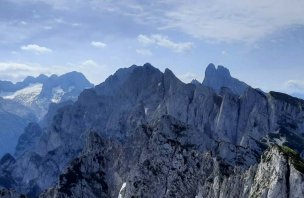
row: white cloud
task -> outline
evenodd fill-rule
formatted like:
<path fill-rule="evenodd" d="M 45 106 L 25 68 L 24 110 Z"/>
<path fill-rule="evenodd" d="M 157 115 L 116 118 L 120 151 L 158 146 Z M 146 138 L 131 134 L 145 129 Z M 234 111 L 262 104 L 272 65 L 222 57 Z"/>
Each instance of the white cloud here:
<path fill-rule="evenodd" d="M 128 3 L 115 4 L 117 8 L 115 11 L 120 14 L 133 18 L 136 22 L 143 24 L 148 24 L 162 30 L 166 29 L 171 30 L 177 30 L 198 38 L 209 41 L 222 42 L 253 42 L 264 38 L 273 33 L 298 25 L 304 25 L 304 16 L 303 12 L 304 4 L 303 0 L 238 0 L 232 0 L 228 1 L 222 0 L 195 0 L 191 1 L 177 0 L 170 0 L 166 1 L 160 0 L 156 0 L 151 3 L 142 3 L 135 0 L 128 0 Z M 129 6 L 130 5 L 141 9 L 135 9 Z"/>
<path fill-rule="evenodd" d="M 222 50 L 221 53 L 223 55 L 227 55 L 229 53 L 225 50 Z"/>
<path fill-rule="evenodd" d="M 179 75 L 178 76 L 179 79 L 186 83 L 190 83 L 191 81 L 195 79 L 201 82 L 202 80 L 202 75 L 194 74 L 196 73 L 187 72 L 187 73 Z"/>
<path fill-rule="evenodd" d="M 76 27 L 81 27 L 83 25 L 79 23 L 72 23 L 71 26 Z"/>
<path fill-rule="evenodd" d="M 100 48 L 103 48 L 107 46 L 105 43 L 98 41 L 92 41 L 91 44 L 92 46 Z"/>
<path fill-rule="evenodd" d="M 101 64 L 91 59 L 87 59 L 77 64 L 73 64 L 69 67 L 73 67 L 74 69 L 75 70 L 83 73 L 92 83 L 97 84 L 98 84 L 104 81 L 106 78 L 108 74 L 107 71 L 108 67 L 107 67 L 103 64 Z"/>
<path fill-rule="evenodd" d="M 304 80 L 287 80 L 289 81 L 285 82 L 284 86 L 285 90 L 289 93 L 304 93 Z"/>
<path fill-rule="evenodd" d="M 158 34 L 154 34 L 150 36 L 140 34 L 137 38 L 139 42 L 145 45 L 154 45 L 152 44 L 159 46 L 171 49 L 176 52 L 182 52 L 191 50 L 193 47 L 193 43 L 189 42 L 174 42 L 170 40 L 169 39 L 167 36 L 165 36 Z"/>
<path fill-rule="evenodd" d="M 87 69 L 89 65 L 90 66 L 91 66 L 95 67 L 99 65 L 93 60 L 89 59 L 84 61 L 80 64 L 81 66 L 82 67 L 83 67 Z"/>
<path fill-rule="evenodd" d="M 136 52 L 139 54 L 146 56 L 151 56 L 152 54 L 152 52 L 148 49 L 136 49 Z"/>
<path fill-rule="evenodd" d="M 54 22 L 60 24 L 62 24 L 67 23 L 61 18 L 56 18 L 55 20 L 54 18 Z"/>
<path fill-rule="evenodd" d="M 33 25 L 24 27 L 24 25 L 10 21 L 3 21 L 1 22 L 0 23 L 0 43 L 9 43 L 7 44 L 16 43 L 22 41 L 30 37 L 34 34 L 38 32 L 39 32 L 39 28 L 37 26 Z"/>
<path fill-rule="evenodd" d="M 51 26 L 43 26 L 43 29 L 48 30 L 50 30 L 54 28 Z"/>
<path fill-rule="evenodd" d="M 155 40 L 152 38 L 151 38 L 148 36 L 140 34 L 139 36 L 138 34 L 137 40 L 141 43 L 145 45 L 155 44 Z"/>
<path fill-rule="evenodd" d="M 120 17 L 131 17 L 136 23 L 147 24 L 151 27 L 162 30 L 164 29 L 177 30 L 190 35 L 194 37 L 210 41 L 239 42 L 252 42 L 266 37 L 266 36 L 286 28 L 289 28 L 295 25 L 304 25 L 304 17 L 303 13 L 304 1 L 300 0 L 234 0 L 227 1 L 223 0 L 194 0 L 190 1 L 178 0 L 154 0 L 153 3 L 135 0 L 115 1 L 110 1 L 92 0 L 88 1 L 80 0 L 71 1 L 67 0 L 10 0 L 20 4 L 26 4 L 29 2 L 43 2 L 51 6 L 55 9 L 63 9 L 69 11 L 77 11 L 85 9 L 94 12 L 104 11 Z"/>
<path fill-rule="evenodd" d="M 8 80 L 14 82 L 22 81 L 25 77 L 30 76 L 37 76 L 43 74 L 49 75 L 54 74 L 60 75 L 72 71 L 78 71 L 82 73 L 92 82 L 96 84 L 100 83 L 107 77 L 106 66 L 98 63 L 91 59 L 90 59 L 77 63 L 71 63 L 64 65 L 52 65 L 46 66 L 48 65 L 41 66 L 40 64 L 32 63 L 5 62 L 0 62 L 0 80 Z"/>
<path fill-rule="evenodd" d="M 46 47 L 43 47 L 36 44 L 31 44 L 22 46 L 21 47 L 20 49 L 25 51 L 29 51 L 33 52 L 37 54 L 42 54 L 52 52 L 52 50 Z"/>
<path fill-rule="evenodd" d="M 294 25 L 304 25 L 304 16 L 303 14 L 304 0 L 259 0 L 255 1 L 249 0 L 232 0 L 228 1 L 222 0 L 202 0 L 185 1 L 179 0 L 163 2 L 159 0 L 154 4 L 154 8 L 145 7 L 142 13 L 147 12 L 140 18 L 144 21 L 156 22 L 161 29 L 176 29 L 201 39 L 213 41 L 220 41 L 229 42 L 234 41 L 253 42 L 285 28 L 288 28 Z M 156 13 L 157 8 L 162 10 Z"/>
<path fill-rule="evenodd" d="M 178 30 L 198 38 L 214 41 L 223 41 L 228 42 L 235 41 L 250 42 L 255 41 L 280 30 L 296 25 L 304 25 L 304 16 L 303 14 L 304 0 L 232 0 L 228 1 L 222 0 L 194 0 L 190 1 L 178 0 L 154 0 L 153 3 L 135 0 L 115 1 L 110 1 L 92 0 L 88 1 L 80 0 L 71 1 L 67 0 L 10 0 L 19 3 L 27 4 L 29 2 L 43 2 L 51 6 L 55 9 L 76 10 L 81 10 L 85 8 L 97 11 L 101 10 L 113 14 L 124 17 L 131 17 L 135 22 L 143 24 L 149 24 L 149 27 L 153 27 L 163 29 Z"/>
<path fill-rule="evenodd" d="M 14 82 L 22 80 L 26 77 L 29 76 L 37 76 L 42 73 L 49 74 L 50 72 L 48 68 L 45 68 L 38 65 L 31 65 L 22 63 L 10 62 L 0 62 L 0 79 L 3 80 L 9 80 Z"/>

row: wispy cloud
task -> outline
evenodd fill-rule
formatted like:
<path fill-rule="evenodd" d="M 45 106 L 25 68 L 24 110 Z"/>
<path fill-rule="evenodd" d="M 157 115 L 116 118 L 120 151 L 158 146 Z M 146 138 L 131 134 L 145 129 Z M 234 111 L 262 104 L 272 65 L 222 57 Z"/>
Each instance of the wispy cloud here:
<path fill-rule="evenodd" d="M 170 40 L 169 39 L 167 36 L 165 36 L 158 34 L 154 34 L 150 36 L 140 34 L 138 37 L 138 41 L 143 44 L 146 45 L 155 45 L 170 49 L 176 52 L 182 52 L 191 50 L 193 47 L 193 43 L 189 42 L 174 42 Z"/>
<path fill-rule="evenodd" d="M 289 81 L 285 82 L 284 87 L 287 92 L 292 93 L 304 93 L 304 80 L 287 80 Z"/>
<path fill-rule="evenodd" d="M 3 80 L 10 80 L 15 82 L 18 81 L 22 80 L 26 77 L 31 75 L 32 76 L 37 76 L 42 73 L 48 74 L 50 73 L 50 69 L 48 68 L 42 67 L 38 65 L 25 64 L 21 63 L 13 62 L 0 62 L 0 79 Z"/>
<path fill-rule="evenodd" d="M 91 59 L 89 59 L 84 61 L 80 64 L 80 68 L 81 67 L 88 69 L 86 68 L 91 67 L 93 66 L 94 67 L 98 66 L 98 62 L 97 64 L 94 60 Z"/>
<path fill-rule="evenodd" d="M 25 1 L 9 0 L 16 3 L 25 5 L 29 2 L 42 2 L 50 6 L 55 10 L 76 11 L 86 9 L 92 12 L 98 12 L 102 11 L 109 14 L 131 18 L 135 22 L 160 30 L 177 30 L 197 38 L 210 41 L 231 42 L 251 42 L 256 41 L 283 29 L 296 25 L 304 25 L 304 16 L 303 14 L 304 0 L 266 0 L 262 1 L 242 0 L 232 0 L 228 1 L 220 0 L 195 0 L 191 1 L 175 0 L 170 0 L 166 1 L 160 0 L 155 0 L 152 2 L 132 0 L 126 0 L 122 2 L 116 1 L 111 1 L 89 0 L 91 1 L 79 0 L 72 1 L 66 0 L 29 0 Z M 96 27 L 93 21 L 92 26 Z"/>
<path fill-rule="evenodd" d="M 222 50 L 221 53 L 223 55 L 228 55 L 228 52 L 226 50 Z"/>
<path fill-rule="evenodd" d="M 179 79 L 183 81 L 184 82 L 189 83 L 193 80 L 203 81 L 202 80 L 202 75 L 197 74 L 189 72 L 188 72 L 184 74 L 178 75 Z"/>
<path fill-rule="evenodd" d="M 24 45 L 20 47 L 21 50 L 33 52 L 37 54 L 42 54 L 52 52 L 52 50 L 46 47 L 40 46 L 36 44 L 27 44 L 29 45 Z"/>
<path fill-rule="evenodd" d="M 229 1 L 219 0 L 202 0 L 187 1 L 177 0 L 175 1 L 168 1 L 165 3 L 159 1 L 148 6 L 144 6 L 143 12 L 141 18 L 144 21 L 150 21 L 157 24 L 162 29 L 179 30 L 194 37 L 206 40 L 230 42 L 238 41 L 245 42 L 253 42 L 285 28 L 289 28 L 294 25 L 304 25 L 304 17 L 303 13 L 304 1 L 300 0 L 266 0 L 262 1 L 242 0 L 233 0 Z"/>
<path fill-rule="evenodd" d="M 29 26 L 27 24 L 25 29 L 24 27 L 25 25 L 22 24 L 18 21 L 0 21 L 0 43 L 15 43 L 29 38 L 40 30 L 39 29 L 36 25 Z"/>
<path fill-rule="evenodd" d="M 146 56 L 151 56 L 153 53 L 148 49 L 136 49 L 136 52 L 139 54 Z"/>
<path fill-rule="evenodd" d="M 304 17 L 303 13 L 304 1 L 300 0 L 266 0 L 262 1 L 242 0 L 233 0 L 229 1 L 219 0 L 203 0 L 185 1 L 181 0 L 165 1 L 157 0 L 150 4 L 141 4 L 141 10 L 137 10 L 136 14 L 129 9 L 125 9 L 125 12 L 131 12 L 134 18 L 146 24 L 154 24 L 161 30 L 167 29 L 170 30 L 178 30 L 200 39 L 218 42 L 253 42 L 266 37 L 274 33 L 291 27 L 297 25 L 304 25 Z"/>
<path fill-rule="evenodd" d="M 97 84 L 98 84 L 105 80 L 107 76 L 107 72 L 106 72 L 108 68 L 107 66 L 92 59 L 88 59 L 78 63 L 69 64 L 69 67 L 72 68 L 77 71 L 82 72 L 92 83 Z"/>
<path fill-rule="evenodd" d="M 77 71 L 81 72 L 92 82 L 96 84 L 101 82 L 105 79 L 107 75 L 105 72 L 106 66 L 95 61 L 91 59 L 88 59 L 81 62 L 76 63 L 72 63 L 64 65 L 42 65 L 35 63 L 30 63 L 8 62 L 0 62 L 0 80 L 7 80 L 15 82 L 22 81 L 25 77 L 30 76 L 37 76 L 43 74 L 49 75 L 54 74 L 60 75 L 72 71 Z"/>
<path fill-rule="evenodd" d="M 139 36 L 138 34 L 137 40 L 142 44 L 146 45 L 155 44 L 155 39 L 152 38 L 152 35 L 151 37 L 144 35 L 140 34 Z"/>
<path fill-rule="evenodd" d="M 92 46 L 100 48 L 103 48 L 107 46 L 108 45 L 104 43 L 99 41 L 92 41 L 91 43 L 91 47 Z"/>
<path fill-rule="evenodd" d="M 68 0 L 10 0 L 12 1 L 20 3 L 27 3 L 32 2 L 36 3 L 37 2 L 41 3 L 41 2 L 53 7 L 54 9 L 59 10 L 68 10 L 75 6 L 74 5 L 82 2 L 82 0 L 76 0 L 72 3 Z"/>

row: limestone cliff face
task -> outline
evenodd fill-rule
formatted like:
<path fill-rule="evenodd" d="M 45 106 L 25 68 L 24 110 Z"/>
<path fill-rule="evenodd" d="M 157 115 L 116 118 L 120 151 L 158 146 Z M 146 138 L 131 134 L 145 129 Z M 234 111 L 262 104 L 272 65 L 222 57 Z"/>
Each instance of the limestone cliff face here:
<path fill-rule="evenodd" d="M 245 197 L 243 198 L 250 197 L 266 197 L 271 198 L 278 197 L 282 198 L 293 197 L 302 197 L 303 193 L 304 161 L 297 156 L 293 151 L 285 147 L 274 146 L 270 148 L 263 154 L 259 163 L 251 166 L 246 170 L 235 167 L 231 173 L 227 175 L 218 174 L 212 182 L 206 182 L 201 186 L 199 188 L 199 192 L 197 197 Z"/>
<path fill-rule="evenodd" d="M 46 127 L 37 144 L 17 158 L 3 173 L 9 173 L 12 182 L 11 186 L 32 196 L 37 196 L 43 191 L 42 197 L 80 197 L 85 194 L 91 197 L 130 197 L 134 196 L 161 197 L 228 197 L 242 197 L 254 196 L 254 192 L 264 194 L 257 186 L 260 182 L 255 181 L 257 176 L 271 175 L 271 165 L 266 165 L 261 156 L 265 149 L 280 140 L 282 145 L 287 145 L 301 153 L 304 148 L 300 146 L 292 147 L 301 144 L 287 134 L 293 134 L 299 137 L 303 136 L 303 101 L 286 95 L 274 92 L 267 93 L 248 87 L 240 95 L 225 86 L 216 91 L 210 87 L 197 84 L 184 84 L 168 69 L 163 73 L 149 64 L 143 66 L 134 66 L 119 70 L 103 83 L 91 89 L 83 91 L 76 102 L 60 108 Z M 290 160 L 278 152 L 278 158 L 281 157 L 280 175 L 289 170 L 297 178 L 290 182 L 297 182 L 301 185 L 301 173 L 293 169 L 293 165 L 284 164 L 284 159 Z M 275 185 L 265 184 L 266 188 L 273 189 Z M 284 128 L 288 133 L 278 133 Z M 270 151 L 274 156 L 276 151 Z"/>
<path fill-rule="evenodd" d="M 61 175 L 57 185 L 41 194 L 41 198 L 56 197 L 160 197 L 218 197 L 222 198 L 233 197 L 267 197 L 271 198 L 280 197 L 284 198 L 291 197 L 299 197 L 303 196 L 304 168 L 304 162 L 294 151 L 287 147 L 273 146 L 266 150 L 261 157 L 252 153 L 244 148 L 223 142 L 217 144 L 211 141 L 206 137 L 202 137 L 186 125 L 170 116 L 164 116 L 160 119 L 155 121 L 148 126 L 143 126 L 134 133 L 144 133 L 141 148 L 130 145 L 120 145 L 116 142 L 104 142 L 100 136 L 95 133 L 90 133 L 84 150 L 69 166 Z M 131 160 L 115 156 L 125 155 L 129 146 L 140 155 Z M 200 138 L 208 140 L 209 144 L 203 144 Z M 217 145 L 212 150 L 213 143 Z"/>
<path fill-rule="evenodd" d="M 43 198 L 52 197 L 77 197 L 82 198 L 105 197 L 109 197 L 109 187 L 105 179 L 107 173 L 105 172 L 106 168 L 105 166 L 107 159 L 105 158 L 104 147 L 105 145 L 97 134 L 93 133 L 90 133 L 88 138 L 86 147 L 80 156 L 73 160 L 68 168 L 60 175 L 58 184 L 53 188 L 49 189 L 45 192 L 39 196 Z"/>
<path fill-rule="evenodd" d="M 24 133 L 19 137 L 18 142 L 16 148 L 15 156 L 18 157 L 22 155 L 24 153 L 34 148 L 35 143 L 39 141 L 39 139 L 43 133 L 41 127 L 36 123 L 29 123 L 27 127 L 24 129 Z"/>

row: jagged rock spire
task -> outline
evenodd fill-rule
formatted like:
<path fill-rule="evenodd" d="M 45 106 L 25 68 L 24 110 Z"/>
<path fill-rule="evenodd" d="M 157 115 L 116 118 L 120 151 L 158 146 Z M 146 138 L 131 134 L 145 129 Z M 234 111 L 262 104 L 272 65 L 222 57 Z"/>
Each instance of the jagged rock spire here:
<path fill-rule="evenodd" d="M 205 79 L 204 77 L 203 85 L 213 88 L 218 94 L 220 92 L 221 87 L 226 87 L 230 89 L 233 93 L 238 95 L 242 95 L 244 92 L 249 86 L 243 82 L 238 80 L 238 79 L 232 77 L 229 70 L 223 66 L 220 65 L 216 68 L 214 64 L 210 63 L 207 67 L 205 71 Z"/>

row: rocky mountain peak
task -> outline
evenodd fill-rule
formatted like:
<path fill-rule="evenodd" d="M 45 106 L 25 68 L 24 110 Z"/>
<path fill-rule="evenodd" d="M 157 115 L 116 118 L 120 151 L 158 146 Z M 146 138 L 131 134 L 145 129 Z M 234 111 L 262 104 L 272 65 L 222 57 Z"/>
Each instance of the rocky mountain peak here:
<path fill-rule="evenodd" d="M 164 72 L 164 79 L 166 79 L 166 80 L 171 82 L 172 81 L 179 81 L 179 80 L 170 69 L 166 68 Z"/>
<path fill-rule="evenodd" d="M 190 83 L 194 85 L 201 85 L 201 84 L 198 80 L 194 79 L 190 82 Z"/>
<path fill-rule="evenodd" d="M 182 81 L 180 81 L 170 69 L 166 68 L 163 75 L 164 75 L 164 80 L 171 83 L 173 86 L 181 84 L 183 84 Z"/>
<path fill-rule="evenodd" d="M 218 65 L 217 70 L 217 72 L 221 75 L 229 77 L 231 77 L 230 72 L 228 69 L 221 65 Z"/>
<path fill-rule="evenodd" d="M 147 62 L 147 63 L 144 64 L 143 67 L 154 68 L 155 68 L 152 64 Z"/>
<path fill-rule="evenodd" d="M 122 68 L 118 70 L 112 75 L 107 78 L 104 82 L 96 86 L 95 90 L 98 94 L 103 95 L 112 96 L 118 94 L 127 96 L 132 94 L 134 92 L 138 93 L 154 85 L 161 81 L 162 72 L 158 69 L 154 67 L 149 63 L 147 63 L 142 66 L 133 65 L 127 68 Z"/>
<path fill-rule="evenodd" d="M 210 63 L 207 67 L 205 72 L 205 76 L 212 77 L 219 76 L 223 78 L 229 78 L 231 77 L 230 72 L 228 69 L 221 65 L 218 65 L 216 69 L 216 66 L 212 63 Z"/>
<path fill-rule="evenodd" d="M 233 93 L 238 95 L 242 95 L 244 92 L 249 86 L 243 82 L 238 80 L 238 79 L 232 77 L 229 70 L 223 66 L 220 65 L 216 67 L 213 63 L 210 63 L 207 67 L 205 71 L 205 77 L 203 83 L 203 85 L 213 88 L 218 94 L 222 87 L 226 87 L 230 89 Z"/>
<path fill-rule="evenodd" d="M 53 75 L 49 77 L 43 74 L 36 77 L 29 76 L 20 82 L 14 83 L 7 81 L 0 81 L 0 133 L 1 137 L 0 144 L 0 156 L 8 152 L 13 154 L 20 135 L 24 132 L 25 136 L 21 136 L 21 141 L 17 147 L 16 156 L 20 155 L 29 148 L 33 148 L 34 142 L 38 140 L 41 134 L 41 130 L 38 130 L 36 125 L 30 124 L 27 128 L 26 126 L 31 122 L 41 122 L 48 111 L 50 104 L 55 103 L 57 104 L 68 101 L 76 101 L 80 93 L 85 89 L 93 87 L 93 86 L 85 77 L 82 73 L 73 71 L 62 75 L 61 76 Z M 50 106 L 50 115 L 53 115 L 55 110 L 54 106 Z"/>
<path fill-rule="evenodd" d="M 267 94 L 254 89 L 232 77 L 228 69 L 221 66 L 215 67 L 212 63 L 207 67 L 204 85 L 198 86 L 182 83 L 169 68 L 162 72 L 148 63 L 143 65 L 120 69 L 104 82 L 94 88 L 84 90 L 76 102 L 62 107 L 55 113 L 49 112 L 50 119 L 42 130 L 34 125 L 30 126 L 24 143 L 30 142 L 32 134 L 42 134 L 37 144 L 15 160 L 3 160 L 14 163 L 6 169 L 0 169 L 0 185 L 8 182 L 14 188 L 23 189 L 19 192 L 29 194 L 35 190 L 34 197 L 43 192 L 40 198 L 57 197 L 140 197 L 266 197 L 277 197 L 281 194 L 285 197 L 301 197 L 304 183 L 302 170 L 304 162 L 300 158 L 304 148 L 302 147 L 304 140 L 300 138 L 304 129 L 302 102 L 284 95 L 271 93 Z M 266 148 L 272 146 L 277 144 L 285 150 L 270 150 L 267 155 L 262 155 Z M 299 186 L 293 193 L 288 186 Z M 288 129 L 283 131 L 284 125 Z"/>
<path fill-rule="evenodd" d="M 69 72 L 60 76 L 59 78 L 64 79 L 75 80 L 85 81 L 85 83 L 91 84 L 82 73 L 75 71 L 71 71 L 73 72 Z"/>

